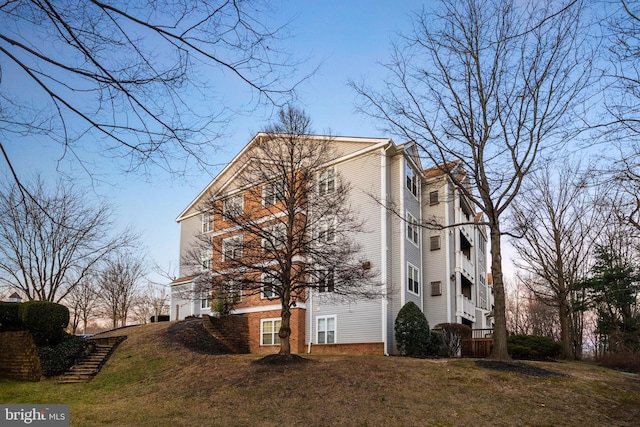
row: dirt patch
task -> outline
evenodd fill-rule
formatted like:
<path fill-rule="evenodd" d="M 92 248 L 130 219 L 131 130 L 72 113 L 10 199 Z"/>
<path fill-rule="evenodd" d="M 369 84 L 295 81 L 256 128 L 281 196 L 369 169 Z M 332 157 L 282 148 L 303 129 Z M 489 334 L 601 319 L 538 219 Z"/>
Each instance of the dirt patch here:
<path fill-rule="evenodd" d="M 170 341 L 181 345 L 192 351 L 202 354 L 233 354 L 233 352 L 226 346 L 214 337 L 206 330 L 202 324 L 202 319 L 188 319 L 173 324 L 166 329 L 165 334 L 166 338 Z"/>
<path fill-rule="evenodd" d="M 568 375 L 541 368 L 518 361 L 501 361 L 484 359 L 475 361 L 476 366 L 496 370 L 530 376 L 541 377 L 547 377 L 551 376 L 564 377 L 568 376 Z"/>

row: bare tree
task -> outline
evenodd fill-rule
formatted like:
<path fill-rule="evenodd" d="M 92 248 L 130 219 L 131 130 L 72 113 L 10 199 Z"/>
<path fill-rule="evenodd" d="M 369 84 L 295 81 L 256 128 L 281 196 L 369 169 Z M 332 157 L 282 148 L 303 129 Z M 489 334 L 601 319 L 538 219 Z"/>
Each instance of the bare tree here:
<path fill-rule="evenodd" d="M 527 279 L 521 276 L 518 280 L 518 284 L 517 291 L 508 294 L 507 303 L 507 323 L 510 333 L 518 334 L 544 336 L 552 338 L 556 340 L 560 339 L 560 331 L 558 327 L 558 311 L 540 299 L 535 293 L 530 290 L 533 287 L 527 283 Z"/>
<path fill-rule="evenodd" d="M 190 2 L 182 0 L 111 2 L 77 0 L 61 2 L 15 0 L 0 3 L 0 55 L 4 78 L 0 98 L 0 135 L 7 137 L 0 144 L 4 159 L 11 164 L 2 144 L 13 137 L 37 134 L 50 138 L 63 145 L 62 156 L 83 162 L 83 151 L 107 153 L 115 159 L 124 158 L 123 166 L 130 170 L 153 165 L 171 171 L 186 158 L 205 163 L 213 142 L 232 115 L 262 105 L 279 104 L 293 95 L 295 64 L 287 53 L 277 47 L 284 33 L 269 15 L 268 2 L 219 0 Z M 246 93 L 248 97 L 230 105 L 217 93 L 226 85 L 237 85 L 236 93 Z"/>
<path fill-rule="evenodd" d="M 207 232 L 201 235 L 200 244 L 194 247 L 189 257 L 192 265 L 204 262 L 206 267 L 200 282 L 213 288 L 213 294 L 232 295 L 241 290 L 242 296 L 261 295 L 281 301 L 280 355 L 290 356 L 290 326 L 291 308 L 307 297 L 305 292 L 320 290 L 336 298 L 373 297 L 378 289 L 373 281 L 374 273 L 360 258 L 359 247 L 353 238 L 363 227 L 349 203 L 349 186 L 335 169 L 329 167 L 328 162 L 337 158 L 330 137 L 311 137 L 310 119 L 304 112 L 292 107 L 280 110 L 278 122 L 259 135 L 248 148 L 246 159 L 237 172 L 232 187 L 238 190 L 233 194 L 220 192 L 211 194 L 200 209 L 213 215 L 214 223 L 235 233 L 213 236 Z"/>
<path fill-rule="evenodd" d="M 83 326 L 83 333 L 87 333 L 87 327 L 90 320 L 92 320 L 96 312 L 98 301 L 98 290 L 95 276 L 90 274 L 76 286 L 70 292 L 65 299 L 66 306 L 70 308 L 71 318 L 72 333 L 76 334 L 81 321 Z"/>
<path fill-rule="evenodd" d="M 130 310 L 139 290 L 140 282 L 144 275 L 144 269 L 142 260 L 132 253 L 123 251 L 111 257 L 106 261 L 105 266 L 100 273 L 98 281 L 99 289 L 99 298 L 105 316 L 112 321 L 112 328 L 126 326 Z"/>
<path fill-rule="evenodd" d="M 607 190 L 603 185 L 598 186 L 591 168 L 581 169 L 580 164 L 566 161 L 561 165 L 549 164 L 534 173 L 518 199 L 513 201 L 512 218 L 515 231 L 520 237 L 511 241 L 519 258 L 515 265 L 529 278 L 524 282 L 540 301 L 557 310 L 559 319 L 564 358 L 579 358 L 582 345 L 582 312 L 574 307 L 575 302 L 581 305 L 581 298 L 576 286 L 589 269 L 589 255 L 607 218 L 598 206 Z"/>
<path fill-rule="evenodd" d="M 585 52 L 580 33 L 582 1 L 442 0 L 440 9 L 432 13 L 415 13 L 413 31 L 394 46 L 392 61 L 386 65 L 391 75 L 382 91 L 376 91 L 363 84 L 352 84 L 362 100 L 361 110 L 379 120 L 392 132 L 417 143 L 426 159 L 449 175 L 462 193 L 481 210 L 488 222 L 490 237 L 495 306 L 495 339 L 492 358 L 509 359 L 506 344 L 505 293 L 503 284 L 501 238 L 503 234 L 502 217 L 518 193 L 523 182 L 543 152 L 565 141 L 574 124 L 573 107 L 582 100 L 580 95 L 587 83 L 590 71 L 589 52 Z M 471 186 L 459 185 L 450 162 L 457 159 L 468 174 Z"/>
<path fill-rule="evenodd" d="M 159 315 L 164 315 L 168 312 L 170 296 L 165 287 L 156 285 L 150 282 L 149 282 L 145 288 L 139 292 L 133 306 L 133 311 L 138 323 L 145 324 L 150 321 L 151 317 L 155 317 L 157 323 Z"/>
<path fill-rule="evenodd" d="M 130 245 L 136 238 L 131 232 L 114 233 L 112 214 L 106 203 L 94 204 L 72 186 L 59 179 L 54 189 L 48 189 L 41 178 L 36 178 L 30 190 L 32 198 L 24 199 L 17 185 L 5 185 L 0 191 L 0 273 L 0 284 L 19 291 L 29 300 L 44 300 L 60 302 L 94 270 L 102 259 L 114 250 Z"/>

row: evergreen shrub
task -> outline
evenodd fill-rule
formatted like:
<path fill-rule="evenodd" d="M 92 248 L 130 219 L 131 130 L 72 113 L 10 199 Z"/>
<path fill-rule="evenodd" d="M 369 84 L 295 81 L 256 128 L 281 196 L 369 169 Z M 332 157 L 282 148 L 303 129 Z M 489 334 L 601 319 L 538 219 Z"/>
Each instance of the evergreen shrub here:
<path fill-rule="evenodd" d="M 69 334 L 65 334 L 61 341 L 54 345 L 50 346 L 38 346 L 38 353 L 40 358 L 43 375 L 48 376 L 60 375 L 68 370 L 84 352 L 88 345 L 87 341 L 74 335 Z"/>
<path fill-rule="evenodd" d="M 21 303 L 15 302 L 0 302 L 0 330 L 14 330 L 21 329 L 24 327 L 20 319 L 19 310 Z"/>
<path fill-rule="evenodd" d="M 64 328 L 69 324 L 69 310 L 63 305 L 47 301 L 29 301 L 19 304 L 19 315 L 22 322 L 30 331 L 37 346 L 52 346 L 62 341 L 66 334 Z"/>
<path fill-rule="evenodd" d="M 412 302 L 408 302 L 403 306 L 399 312 L 395 322 L 395 335 L 397 343 L 397 347 L 400 354 L 410 356 L 426 355 L 432 353 L 431 344 L 431 336 L 428 323 L 424 314 L 416 304 Z"/>
<path fill-rule="evenodd" d="M 555 359 L 559 357 L 562 349 L 562 345 L 551 338 L 542 336 L 526 335 L 512 335 L 507 338 L 507 348 L 509 353 L 512 358 L 517 359 L 536 360 Z"/>

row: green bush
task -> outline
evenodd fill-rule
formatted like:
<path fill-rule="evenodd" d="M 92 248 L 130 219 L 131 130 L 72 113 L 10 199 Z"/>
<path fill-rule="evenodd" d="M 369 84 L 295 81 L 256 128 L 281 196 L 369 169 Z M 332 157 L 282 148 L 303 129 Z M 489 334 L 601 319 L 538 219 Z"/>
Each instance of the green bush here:
<path fill-rule="evenodd" d="M 560 356 L 562 348 L 561 344 L 548 337 L 528 335 L 512 335 L 507 338 L 507 348 L 511 358 L 518 359 L 537 360 L 554 359 Z"/>
<path fill-rule="evenodd" d="M 66 335 L 64 328 L 68 325 L 69 319 L 69 311 L 65 306 L 55 303 L 47 301 L 28 301 L 19 305 L 19 315 L 22 322 L 30 331 L 37 346 L 51 346 L 60 342 Z"/>
<path fill-rule="evenodd" d="M 68 370 L 84 352 L 88 345 L 86 340 L 66 333 L 62 340 L 53 346 L 42 346 L 38 347 L 38 353 L 40 358 L 43 375 L 48 376 L 60 375 Z"/>
<path fill-rule="evenodd" d="M 19 310 L 21 303 L 15 302 L 0 302 L 0 330 L 13 330 L 25 328 L 20 320 Z"/>
<path fill-rule="evenodd" d="M 455 323 L 442 323 L 435 326 L 435 328 L 439 330 L 441 334 L 441 338 L 442 342 L 441 347 L 441 355 L 449 357 L 453 357 L 458 355 L 460 351 L 461 345 L 463 339 L 471 338 L 472 330 L 470 327 L 463 324 Z"/>
<path fill-rule="evenodd" d="M 428 323 L 423 313 L 417 305 L 412 302 L 408 302 L 403 306 L 399 312 L 395 322 L 395 335 L 399 352 L 403 355 L 412 356 L 429 354 L 431 349 L 431 336 Z"/>

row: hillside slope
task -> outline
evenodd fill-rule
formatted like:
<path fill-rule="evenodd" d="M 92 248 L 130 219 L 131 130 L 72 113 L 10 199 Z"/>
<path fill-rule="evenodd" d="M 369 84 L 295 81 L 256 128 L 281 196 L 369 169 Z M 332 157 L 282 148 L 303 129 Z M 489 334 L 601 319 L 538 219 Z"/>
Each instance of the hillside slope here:
<path fill-rule="evenodd" d="M 260 357 L 253 355 L 208 354 L 190 349 L 178 340 L 175 328 L 187 328 L 172 322 L 133 327 L 114 332 L 129 336 L 90 384 L 58 385 L 51 381 L 24 383 L 0 380 L 0 403 L 70 403 L 72 426 L 92 426 L 106 424 L 117 426 L 279 426 L 283 425 L 316 426 L 443 426 L 483 425 L 633 426 L 640 417 L 640 382 L 638 378 L 584 363 L 532 363 L 537 366 L 568 376 L 533 377 L 481 368 L 467 359 L 429 360 L 376 356 L 306 356 L 313 362 L 293 365 L 269 366 L 252 363 Z"/>

